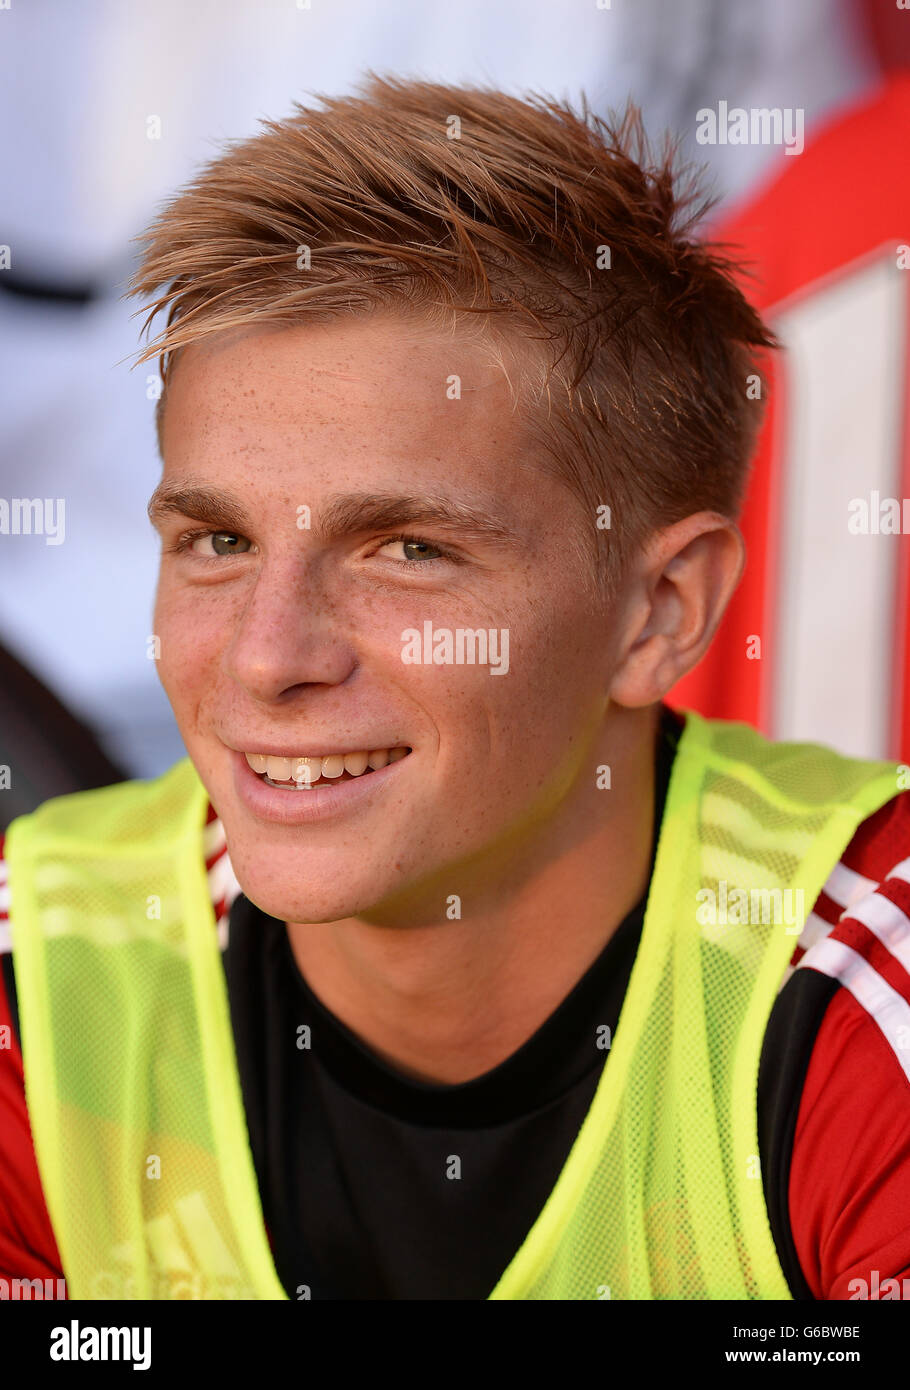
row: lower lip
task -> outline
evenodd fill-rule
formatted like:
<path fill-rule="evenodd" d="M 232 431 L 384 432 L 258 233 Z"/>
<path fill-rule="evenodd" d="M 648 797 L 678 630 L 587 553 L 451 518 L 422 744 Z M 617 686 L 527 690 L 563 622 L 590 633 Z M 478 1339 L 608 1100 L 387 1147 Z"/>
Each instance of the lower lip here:
<path fill-rule="evenodd" d="M 234 786 L 239 799 L 252 814 L 262 820 L 285 825 L 299 825 L 337 818 L 365 805 L 393 782 L 400 768 L 409 761 L 410 755 L 357 778 L 345 779 L 334 785 L 321 784 L 308 788 L 281 790 L 268 785 L 249 765 L 244 754 L 232 750 Z"/>

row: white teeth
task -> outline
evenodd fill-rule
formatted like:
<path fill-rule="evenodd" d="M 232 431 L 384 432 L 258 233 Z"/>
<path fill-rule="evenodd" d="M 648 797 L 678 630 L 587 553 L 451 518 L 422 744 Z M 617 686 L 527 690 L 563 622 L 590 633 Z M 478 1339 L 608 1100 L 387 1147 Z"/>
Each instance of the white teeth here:
<path fill-rule="evenodd" d="M 318 779 L 321 773 L 322 760 L 303 757 L 293 760 L 292 779 L 300 786 L 309 786 Z"/>
<path fill-rule="evenodd" d="M 363 774 L 367 769 L 378 770 L 407 756 L 409 750 L 405 746 L 367 751 L 356 751 L 342 755 L 336 754 L 319 757 L 302 757 L 290 758 L 278 755 L 267 755 L 259 753 L 248 753 L 244 755 L 251 769 L 258 774 L 264 774 L 273 782 L 294 782 L 299 787 L 308 787 L 322 779 L 338 779 L 346 770 L 350 776 L 357 777 Z"/>

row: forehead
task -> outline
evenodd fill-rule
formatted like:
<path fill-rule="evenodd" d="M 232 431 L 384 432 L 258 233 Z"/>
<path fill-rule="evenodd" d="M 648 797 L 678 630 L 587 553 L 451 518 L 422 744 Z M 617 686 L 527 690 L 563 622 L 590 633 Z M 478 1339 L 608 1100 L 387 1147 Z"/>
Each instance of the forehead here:
<path fill-rule="evenodd" d="M 253 327 L 218 334 L 182 350 L 169 380 L 160 438 L 166 473 L 215 455 L 223 460 L 261 455 L 316 461 L 320 452 L 331 447 L 336 468 L 366 457 L 391 467 L 397 462 L 414 467 L 416 459 L 438 457 L 448 465 L 475 452 L 513 468 L 529 465 L 532 449 L 522 405 L 517 400 L 522 348 L 502 345 L 501 365 L 471 334 L 434 328 L 424 322 L 385 314 L 306 325 Z"/>
<path fill-rule="evenodd" d="M 590 518 L 567 478 L 538 447 L 528 415 L 522 398 L 523 372 L 541 367 L 535 344 L 499 335 L 478 343 L 476 334 L 434 329 L 424 322 L 377 316 L 369 319 L 333 320 L 323 324 L 246 328 L 212 336 L 183 350 L 169 378 L 162 432 L 163 488 L 188 486 L 233 494 L 249 518 L 260 510 L 307 504 L 315 519 L 338 500 L 395 504 L 416 514 L 420 497 L 451 516 L 448 524 L 470 535 L 470 515 L 481 516 L 488 537 L 498 529 L 530 564 L 565 567 L 569 552 L 576 570 L 590 568 Z"/>

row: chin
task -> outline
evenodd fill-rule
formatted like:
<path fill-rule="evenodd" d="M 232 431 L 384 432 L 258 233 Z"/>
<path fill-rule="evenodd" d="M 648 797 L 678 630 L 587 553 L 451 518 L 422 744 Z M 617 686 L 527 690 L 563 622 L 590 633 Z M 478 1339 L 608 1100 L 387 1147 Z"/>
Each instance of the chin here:
<path fill-rule="evenodd" d="M 370 892 L 365 888 L 359 893 L 350 890 L 340 893 L 337 885 L 326 885 L 324 889 L 310 885 L 302 892 L 299 883 L 284 885 L 273 880 L 265 884 L 238 874 L 238 879 L 245 896 L 264 913 L 280 921 L 317 924 L 343 920 L 370 909 L 376 901 L 375 891 Z"/>

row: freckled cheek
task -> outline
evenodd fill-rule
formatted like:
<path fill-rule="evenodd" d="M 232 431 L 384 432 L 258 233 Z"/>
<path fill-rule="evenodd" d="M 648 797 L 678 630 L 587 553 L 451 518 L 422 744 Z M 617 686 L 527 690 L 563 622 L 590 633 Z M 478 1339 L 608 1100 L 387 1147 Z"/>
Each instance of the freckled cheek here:
<path fill-rule="evenodd" d="M 565 755 L 566 740 L 553 725 L 545 704 L 540 702 L 533 683 L 514 671 L 497 677 L 488 669 L 452 666 L 432 669 L 418 697 L 434 721 L 439 742 L 432 766 L 432 786 L 439 805 L 431 818 L 449 843 L 454 835 L 460 845 L 479 844 L 551 798 L 547 788 L 559 777 L 559 766 Z"/>
<path fill-rule="evenodd" d="M 537 788 L 556 772 L 587 724 L 592 710 L 597 706 L 599 687 L 588 634 L 579 643 L 577 632 L 570 636 L 565 627 L 549 624 L 544 628 L 513 628 L 510 637 L 509 670 L 500 675 L 474 673 L 460 692 L 461 719 L 474 726 L 483 724 L 482 733 L 490 749 L 490 757 L 504 786 L 510 786 L 518 794 Z"/>
<path fill-rule="evenodd" d="M 509 671 L 495 676 L 489 665 L 404 665 L 403 687 L 410 702 L 421 708 L 433 726 L 438 740 L 437 771 L 450 786 L 478 787 L 478 772 L 495 768 L 507 783 L 523 781 L 522 766 L 526 761 L 528 730 L 537 730 L 546 710 L 539 708 L 533 684 L 526 681 L 523 673 Z"/>
<path fill-rule="evenodd" d="M 214 660 L 229 638 L 231 618 L 218 596 L 163 583 L 159 585 L 155 608 L 155 632 L 160 640 L 159 677 L 172 702 L 179 702 L 192 696 L 212 673 Z"/>

